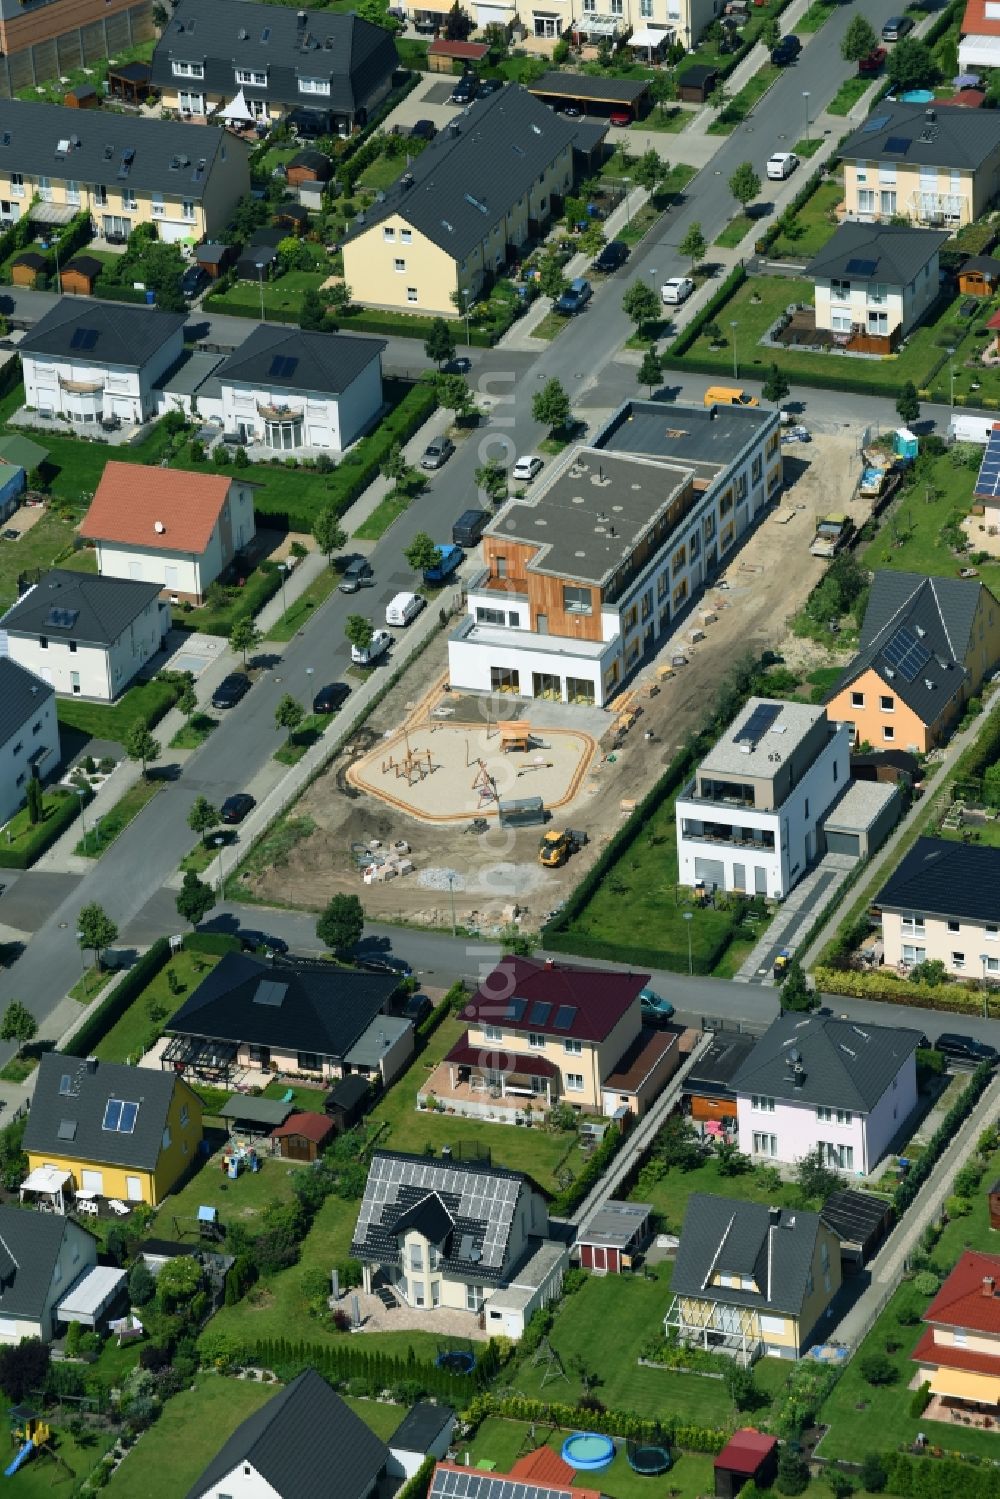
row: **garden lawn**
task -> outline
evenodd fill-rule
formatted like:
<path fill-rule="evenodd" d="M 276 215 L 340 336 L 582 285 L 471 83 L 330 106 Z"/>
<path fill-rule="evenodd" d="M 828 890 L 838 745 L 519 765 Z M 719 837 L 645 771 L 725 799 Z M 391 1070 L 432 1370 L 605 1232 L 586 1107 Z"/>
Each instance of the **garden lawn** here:
<path fill-rule="evenodd" d="M 76 855 L 97 859 L 107 850 L 154 796 L 164 789 L 164 782 L 140 780 L 130 788 L 108 812 L 93 820 L 93 826 L 89 825 L 73 850 Z"/>
<path fill-rule="evenodd" d="M 90 503 L 108 459 L 112 457 L 117 461 L 158 465 L 170 443 L 170 435 L 160 422 L 154 425 L 145 439 L 138 444 L 121 444 L 112 448 L 105 442 L 93 442 L 49 432 L 42 434 L 49 456 L 42 469 L 53 497 L 74 507 L 81 515 Z M 33 539 L 52 517 L 48 513 L 27 536 L 10 546 L 24 559 Z M 8 399 L 14 403 L 8 412 L 7 402 L 0 412 L 0 418 L 7 417 L 24 402 L 24 386 L 19 386 Z"/>
<path fill-rule="evenodd" d="M 167 1402 L 157 1422 L 145 1432 L 114 1475 L 104 1492 L 127 1499 L 141 1494 L 144 1499 L 175 1499 L 193 1485 L 234 1429 L 276 1394 L 278 1386 L 226 1378 L 218 1374 L 200 1377 L 194 1388 L 182 1392 Z"/>
<path fill-rule="evenodd" d="M 98 1060 L 134 1064 L 148 1047 L 152 1032 L 179 1009 L 219 959 L 213 955 L 193 952 L 181 948 L 141 992 L 124 1013 L 110 1028 L 94 1049 Z M 170 989 L 171 973 L 180 987 L 176 995 Z M 162 1011 L 158 1019 L 153 1017 Z"/>
<path fill-rule="evenodd" d="M 44 572 L 72 550 L 74 535 L 72 523 L 49 510 L 16 542 L 0 540 L 0 606 L 4 609 L 15 602 L 17 595 L 17 580 L 19 575 L 37 569 Z"/>
<path fill-rule="evenodd" d="M 2 840 L 4 849 L 12 853 L 30 849 L 52 813 L 63 806 L 67 796 L 76 793 L 60 791 L 48 791 L 43 793 L 42 818 L 38 824 L 32 825 L 30 821 L 27 806 L 22 807 L 3 827 Z"/>
<path fill-rule="evenodd" d="M 826 243 L 837 228 L 830 215 L 843 196 L 843 184 L 838 180 L 823 180 L 794 216 L 796 224 L 800 226 L 803 232 L 793 239 L 782 231 L 769 249 L 768 254 L 777 257 L 787 257 L 797 260 L 810 260 Z"/>
<path fill-rule="evenodd" d="M 275 641 L 289 641 L 301 630 L 315 611 L 337 587 L 338 575 L 333 567 L 328 566 L 310 582 L 295 601 L 267 632 L 267 639 Z"/>
<path fill-rule="evenodd" d="M 961 564 L 942 536 L 942 531 L 957 514 L 966 515 L 969 509 L 974 479 L 974 472 L 957 466 L 945 455 L 935 459 L 917 483 L 894 502 L 876 537 L 860 556 L 863 568 L 884 568 L 955 577 Z M 995 594 L 1000 590 L 1000 562 L 990 561 L 977 566 L 980 578 Z"/>
<path fill-rule="evenodd" d="M 707 1454 L 675 1454 L 675 1464 L 660 1482 L 637 1474 L 629 1467 L 622 1443 L 619 1454 L 611 1465 L 601 1471 L 598 1480 L 601 1494 L 610 1499 L 658 1499 L 666 1492 L 676 1499 L 697 1499 L 713 1492 L 713 1457 Z M 526 1442 L 531 1430 L 527 1424 L 498 1418 L 487 1418 L 472 1437 L 459 1442 L 459 1455 L 463 1461 L 467 1450 L 474 1466 L 481 1461 L 494 1461 L 498 1472 L 508 1472 L 521 1453 L 530 1449 Z M 546 1443 L 559 1453 L 568 1432 L 560 1431 L 548 1435 Z M 561 1401 L 562 1381 L 547 1386 L 547 1396 Z M 537 1428 L 537 1444 L 541 1444 L 545 1428 Z M 589 1475 L 581 1474 L 579 1482 L 586 1483 Z"/>
<path fill-rule="evenodd" d="M 802 1207 L 802 1199 L 796 1183 L 784 1182 L 776 1189 L 763 1186 L 755 1170 L 742 1175 L 726 1177 L 720 1172 L 717 1158 L 713 1154 L 693 1170 L 685 1171 L 673 1166 L 657 1181 L 649 1168 L 641 1172 L 637 1184 L 630 1195 L 633 1199 L 650 1203 L 657 1214 L 661 1215 L 669 1232 L 680 1232 L 689 1197 L 695 1193 L 726 1196 L 737 1200 L 789 1207 Z"/>
<path fill-rule="evenodd" d="M 292 1100 L 295 1108 L 301 1111 L 322 1113 L 328 1090 L 323 1088 L 312 1088 L 295 1085 L 290 1087 L 294 1096 Z M 271 1082 L 264 1090 L 263 1096 L 271 1099 L 282 1100 L 289 1089 L 289 1085 L 279 1082 Z"/>
<path fill-rule="evenodd" d="M 325 269 L 313 271 L 290 270 L 273 280 L 263 280 L 263 295 L 265 313 L 298 313 L 304 292 L 309 289 L 318 290 L 331 272 Z M 224 301 L 226 311 L 238 316 L 245 310 L 245 315 L 259 319 L 261 300 L 261 286 L 258 280 L 242 280 L 234 283 L 219 300 Z M 207 306 L 211 311 L 213 300 L 210 296 Z"/>
<path fill-rule="evenodd" d="M 60 699 L 56 707 L 60 723 L 93 737 L 123 742 L 136 720 L 143 719 L 151 728 L 171 708 L 179 695 L 180 689 L 176 683 L 153 680 L 132 687 L 112 705 L 73 699 Z"/>
<path fill-rule="evenodd" d="M 174 1193 L 166 1198 L 157 1215 L 159 1237 L 184 1238 L 174 1227 L 174 1220 L 187 1220 L 180 1227 L 193 1227 L 199 1205 L 216 1206 L 221 1224 L 253 1218 L 272 1202 L 286 1202 L 292 1199 L 290 1173 L 301 1165 L 270 1154 L 262 1159 L 261 1169 L 255 1173 L 245 1171 L 233 1182 L 223 1174 L 221 1153 L 217 1152 Z"/>

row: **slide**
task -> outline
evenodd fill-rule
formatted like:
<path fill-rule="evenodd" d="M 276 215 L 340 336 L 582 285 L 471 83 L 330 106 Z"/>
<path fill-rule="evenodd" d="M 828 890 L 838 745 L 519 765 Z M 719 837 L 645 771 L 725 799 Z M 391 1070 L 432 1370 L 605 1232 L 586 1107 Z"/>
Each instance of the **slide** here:
<path fill-rule="evenodd" d="M 4 1471 L 4 1476 L 13 1476 L 32 1453 L 33 1449 L 33 1444 L 30 1440 L 25 1442 L 22 1447 L 9 1465 Z"/>

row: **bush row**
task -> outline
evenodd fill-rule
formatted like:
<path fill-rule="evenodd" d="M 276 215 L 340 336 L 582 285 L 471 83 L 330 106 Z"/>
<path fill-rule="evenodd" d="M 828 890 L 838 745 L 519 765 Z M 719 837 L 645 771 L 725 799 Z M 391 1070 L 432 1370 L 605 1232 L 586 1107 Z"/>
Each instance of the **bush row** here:
<path fill-rule="evenodd" d="M 412 1476 L 397 1493 L 396 1499 L 426 1499 L 437 1460 L 433 1455 L 429 1455 L 423 1461 L 420 1466 Z"/>
<path fill-rule="evenodd" d="M 674 1424 L 666 1413 L 661 1419 L 643 1418 L 630 1411 L 610 1409 L 601 1411 L 565 1404 L 553 1403 L 518 1395 L 499 1396 L 485 1393 L 475 1397 L 463 1413 L 463 1419 L 476 1428 L 489 1417 L 536 1423 L 555 1423 L 559 1428 L 571 1431 L 588 1430 L 625 1438 L 653 1439 L 662 1434 L 674 1445 L 690 1452 L 718 1453 L 732 1435 L 729 1430 L 686 1424 Z"/>
<path fill-rule="evenodd" d="M 465 993 L 465 987 L 461 980 L 453 984 L 442 999 L 418 1025 L 416 1031 L 416 1044 L 418 1050 L 422 1049 L 431 1037 L 457 1005 Z"/>
<path fill-rule="evenodd" d="M 19 847 L 0 845 L 0 868 L 13 869 L 27 869 L 47 851 L 80 814 L 82 801 L 87 801 L 91 797 L 80 798 L 74 792 L 66 791 L 64 795 L 59 795 L 54 806 L 49 802 L 45 819 L 30 830 Z"/>
<path fill-rule="evenodd" d="M 916 1159 L 907 1175 L 896 1188 L 893 1194 L 893 1204 L 898 1214 L 902 1214 L 911 1204 L 939 1158 L 951 1142 L 962 1124 L 967 1120 L 992 1078 L 992 1071 L 989 1063 L 983 1063 L 973 1073 L 970 1080 L 935 1131 L 922 1154 Z"/>
<path fill-rule="evenodd" d="M 964 1461 L 954 1458 L 913 1458 L 901 1453 L 893 1452 L 882 1455 L 887 1474 L 886 1492 L 908 1499 L 996 1499 L 1000 1489 L 1000 1478 L 992 1466 L 978 1467 L 979 1458 Z"/>
<path fill-rule="evenodd" d="M 711 322 L 747 279 L 747 273 L 741 263 L 733 269 L 705 305 L 677 337 L 666 352 L 665 358 L 668 363 L 674 359 L 682 357 L 693 344 L 707 324 Z M 716 373 L 714 364 L 709 372 Z"/>
<path fill-rule="evenodd" d="M 136 998 L 166 964 L 170 956 L 170 944 L 166 938 L 160 938 L 144 953 L 86 1019 L 63 1049 L 66 1054 L 82 1058 L 93 1054 L 93 1050 L 106 1033 L 121 1017 Z"/>
<path fill-rule="evenodd" d="M 852 970 L 841 971 L 818 965 L 814 970 L 816 988 L 825 993 L 833 993 L 932 1010 L 946 1010 L 970 1014 L 982 1013 L 983 999 L 974 990 L 955 983 L 943 983 L 932 987 L 903 979 L 890 971 L 861 972 Z"/>
<path fill-rule="evenodd" d="M 380 312 L 373 310 L 362 310 L 341 315 L 341 331 L 346 332 L 358 331 L 423 339 L 428 337 L 432 320 L 400 313 Z M 470 324 L 468 335 L 471 345 L 479 347 L 490 347 L 496 342 L 499 335 L 493 333 L 487 328 L 477 327 Z"/>
<path fill-rule="evenodd" d="M 554 1196 L 550 1203 L 550 1212 L 553 1216 L 566 1217 L 581 1203 L 596 1184 L 617 1152 L 623 1140 L 623 1133 L 617 1125 L 609 1125 L 600 1143 L 583 1167 L 578 1176 L 567 1186 Z"/>

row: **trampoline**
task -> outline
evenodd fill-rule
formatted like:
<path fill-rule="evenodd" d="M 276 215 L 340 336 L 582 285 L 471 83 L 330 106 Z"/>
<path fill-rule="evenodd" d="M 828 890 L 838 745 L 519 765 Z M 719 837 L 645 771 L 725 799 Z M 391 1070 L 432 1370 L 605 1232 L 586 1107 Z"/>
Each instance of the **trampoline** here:
<path fill-rule="evenodd" d="M 627 1461 L 632 1470 L 641 1476 L 657 1476 L 666 1472 L 673 1466 L 667 1438 L 659 1433 L 645 1439 L 629 1438 L 627 1445 Z"/>
<path fill-rule="evenodd" d="M 561 1455 L 564 1461 L 575 1469 L 585 1471 L 599 1471 L 609 1466 L 615 1458 L 616 1451 L 613 1439 L 602 1434 L 578 1432 L 570 1435 L 564 1442 Z"/>
<path fill-rule="evenodd" d="M 438 1354 L 435 1361 L 436 1366 L 450 1373 L 466 1375 L 471 1374 L 475 1367 L 476 1360 L 473 1352 L 466 1350 L 447 1350 Z"/>

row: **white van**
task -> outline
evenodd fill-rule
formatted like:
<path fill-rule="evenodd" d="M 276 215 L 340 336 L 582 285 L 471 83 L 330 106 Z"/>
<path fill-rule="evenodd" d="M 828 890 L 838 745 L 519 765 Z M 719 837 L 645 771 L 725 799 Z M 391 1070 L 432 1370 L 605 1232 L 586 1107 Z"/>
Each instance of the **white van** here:
<path fill-rule="evenodd" d="M 385 620 L 387 625 L 394 626 L 407 626 L 425 607 L 426 601 L 420 594 L 405 591 L 399 593 L 391 600 L 386 609 Z"/>
<path fill-rule="evenodd" d="M 373 666 L 389 649 L 393 642 L 393 638 L 386 630 L 375 630 L 367 648 L 362 649 L 355 645 L 351 646 L 351 655 L 352 663 L 364 667 Z"/>

